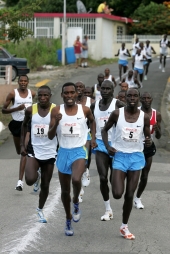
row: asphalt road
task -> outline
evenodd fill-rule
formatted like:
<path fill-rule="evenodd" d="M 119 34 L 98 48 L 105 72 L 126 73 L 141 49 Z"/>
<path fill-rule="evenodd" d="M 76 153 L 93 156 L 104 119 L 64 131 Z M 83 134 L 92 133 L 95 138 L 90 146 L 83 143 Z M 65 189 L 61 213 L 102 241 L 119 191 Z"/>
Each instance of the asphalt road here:
<path fill-rule="evenodd" d="M 73 223 L 75 233 L 73 237 L 68 237 L 64 236 L 65 214 L 60 198 L 60 188 L 58 178 L 57 169 L 55 169 L 50 189 L 50 194 L 44 210 L 48 220 L 47 224 L 38 224 L 35 210 L 38 203 L 38 194 L 33 193 L 32 188 L 25 185 L 23 192 L 18 192 L 14 190 L 17 181 L 18 173 L 19 158 L 16 154 L 11 136 L 0 148 L 0 184 L 1 188 L 0 197 L 0 249 L 1 253 L 84 253 L 111 253 L 115 254 L 119 253 L 158 254 L 170 254 L 169 235 L 169 230 L 170 226 L 169 217 L 170 185 L 169 177 L 170 173 L 170 153 L 165 148 L 170 139 L 162 123 L 163 138 L 157 144 L 157 153 L 154 157 L 154 162 L 150 174 L 148 185 L 142 197 L 142 201 L 145 206 L 145 210 L 138 210 L 133 208 L 129 222 L 129 229 L 137 238 L 133 241 L 128 241 L 119 236 L 119 228 L 121 224 L 121 219 L 123 199 L 114 201 L 110 193 L 111 204 L 114 214 L 114 219 L 107 222 L 101 222 L 100 218 L 105 212 L 103 201 L 100 192 L 98 175 L 93 157 L 90 170 L 91 178 L 91 183 L 89 187 L 85 188 L 85 192 L 81 206 L 82 212 L 82 218 L 79 223 Z M 153 107 L 160 111 L 161 101 L 166 84 L 169 77 L 170 61 L 167 62 L 166 72 L 162 73 L 158 68 L 158 59 L 155 59 L 151 65 L 148 80 L 143 82 L 144 87 L 141 91 L 148 91 L 152 93 L 153 97 Z M 104 71 L 105 65 L 100 67 L 75 70 L 71 78 L 64 78 L 60 81 L 54 79 L 51 83 L 53 90 L 53 96 L 52 101 L 58 104 L 63 102 L 60 96 L 62 84 L 67 81 L 83 81 L 86 85 L 91 86 L 95 84 L 99 73 Z M 111 74 L 118 78 L 118 68 L 116 63 L 108 66 L 111 70 Z M 115 90 L 115 96 L 118 94 L 119 86 Z"/>

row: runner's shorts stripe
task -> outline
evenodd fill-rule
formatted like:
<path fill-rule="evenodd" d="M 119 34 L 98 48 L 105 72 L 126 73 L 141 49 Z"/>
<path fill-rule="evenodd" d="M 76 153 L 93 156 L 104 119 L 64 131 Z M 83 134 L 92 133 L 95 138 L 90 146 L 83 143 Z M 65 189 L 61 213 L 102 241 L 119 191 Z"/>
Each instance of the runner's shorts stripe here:
<path fill-rule="evenodd" d="M 83 159 L 87 160 L 88 159 L 88 155 L 87 150 L 84 145 L 83 147 L 72 148 L 70 149 L 60 147 L 58 151 L 57 159 L 56 162 L 56 166 L 58 169 L 58 171 L 64 174 L 68 174 L 71 175 L 72 173 L 72 165 L 75 161 L 79 159 Z M 86 164 L 86 161 L 85 162 Z"/>
<path fill-rule="evenodd" d="M 126 171 L 135 171 L 143 169 L 145 165 L 145 158 L 143 152 L 126 153 L 120 152 L 116 152 L 114 158 L 112 165 L 113 169 L 116 170 L 120 170 L 126 173 L 128 172 Z"/>
<path fill-rule="evenodd" d="M 14 137 L 20 137 L 21 135 L 21 128 L 23 121 L 21 121 L 11 120 L 9 124 L 8 123 L 8 127 L 10 131 Z"/>

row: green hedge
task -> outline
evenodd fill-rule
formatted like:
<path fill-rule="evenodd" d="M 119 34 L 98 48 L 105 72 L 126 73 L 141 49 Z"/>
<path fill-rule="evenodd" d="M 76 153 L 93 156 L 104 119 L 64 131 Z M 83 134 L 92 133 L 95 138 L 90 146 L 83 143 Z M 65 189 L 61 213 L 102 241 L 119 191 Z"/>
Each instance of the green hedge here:
<path fill-rule="evenodd" d="M 35 70 L 43 65 L 61 65 L 61 64 L 57 59 L 57 55 L 56 51 L 61 48 L 61 40 L 59 39 L 55 39 L 43 38 L 41 39 L 28 39 L 20 42 L 20 44 L 15 44 L 11 42 L 6 44 L 6 45 L 2 47 L 6 48 L 11 54 L 15 54 L 18 56 L 16 57 L 26 58 L 28 63 L 28 67 L 32 70 Z"/>

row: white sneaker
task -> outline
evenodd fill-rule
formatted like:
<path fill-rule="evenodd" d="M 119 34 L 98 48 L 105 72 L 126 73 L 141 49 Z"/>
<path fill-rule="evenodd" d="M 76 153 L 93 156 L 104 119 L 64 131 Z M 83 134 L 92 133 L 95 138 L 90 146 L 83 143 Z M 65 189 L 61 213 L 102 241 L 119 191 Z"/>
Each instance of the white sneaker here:
<path fill-rule="evenodd" d="M 135 238 L 135 236 L 131 233 L 130 232 L 128 228 L 128 226 L 124 227 L 120 227 L 120 235 L 124 237 L 125 239 L 130 240 L 134 240 Z"/>
<path fill-rule="evenodd" d="M 109 211 L 106 211 L 104 215 L 101 217 L 101 221 L 108 221 L 112 219 L 113 219 L 113 214 L 112 210 L 107 210 Z"/>
<path fill-rule="evenodd" d="M 89 170 L 87 167 L 86 172 L 83 173 L 82 178 L 82 186 L 86 187 L 89 186 L 90 182 L 90 177 Z"/>
<path fill-rule="evenodd" d="M 159 67 L 159 69 L 162 69 L 162 64 L 160 64 Z"/>
<path fill-rule="evenodd" d="M 78 197 L 79 203 L 82 203 L 83 201 L 82 196 L 78 195 L 80 196 Z"/>
<path fill-rule="evenodd" d="M 18 179 L 17 186 L 16 185 L 15 190 L 22 191 L 23 189 L 23 181 L 19 180 Z"/>
<path fill-rule="evenodd" d="M 144 79 L 145 80 L 147 80 L 147 76 L 145 74 Z"/>
<path fill-rule="evenodd" d="M 144 206 L 141 201 L 141 198 L 139 198 L 135 197 L 134 200 L 134 204 L 135 208 L 140 209 L 144 209 Z"/>
<path fill-rule="evenodd" d="M 140 88 L 144 88 L 143 87 L 142 81 L 140 84 Z"/>
<path fill-rule="evenodd" d="M 164 69 L 163 67 L 162 72 L 165 72 L 165 68 Z"/>

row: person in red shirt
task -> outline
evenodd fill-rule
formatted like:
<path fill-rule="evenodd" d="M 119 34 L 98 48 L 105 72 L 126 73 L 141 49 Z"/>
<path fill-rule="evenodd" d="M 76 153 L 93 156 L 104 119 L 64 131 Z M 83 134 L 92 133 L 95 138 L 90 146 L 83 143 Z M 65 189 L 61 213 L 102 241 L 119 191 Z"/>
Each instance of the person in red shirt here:
<path fill-rule="evenodd" d="M 79 61 L 80 58 L 81 60 L 81 53 L 82 43 L 80 41 L 80 36 L 77 36 L 77 37 L 73 45 L 74 46 L 74 50 L 76 59 L 76 68 L 78 68 L 79 64 L 80 59 Z"/>

